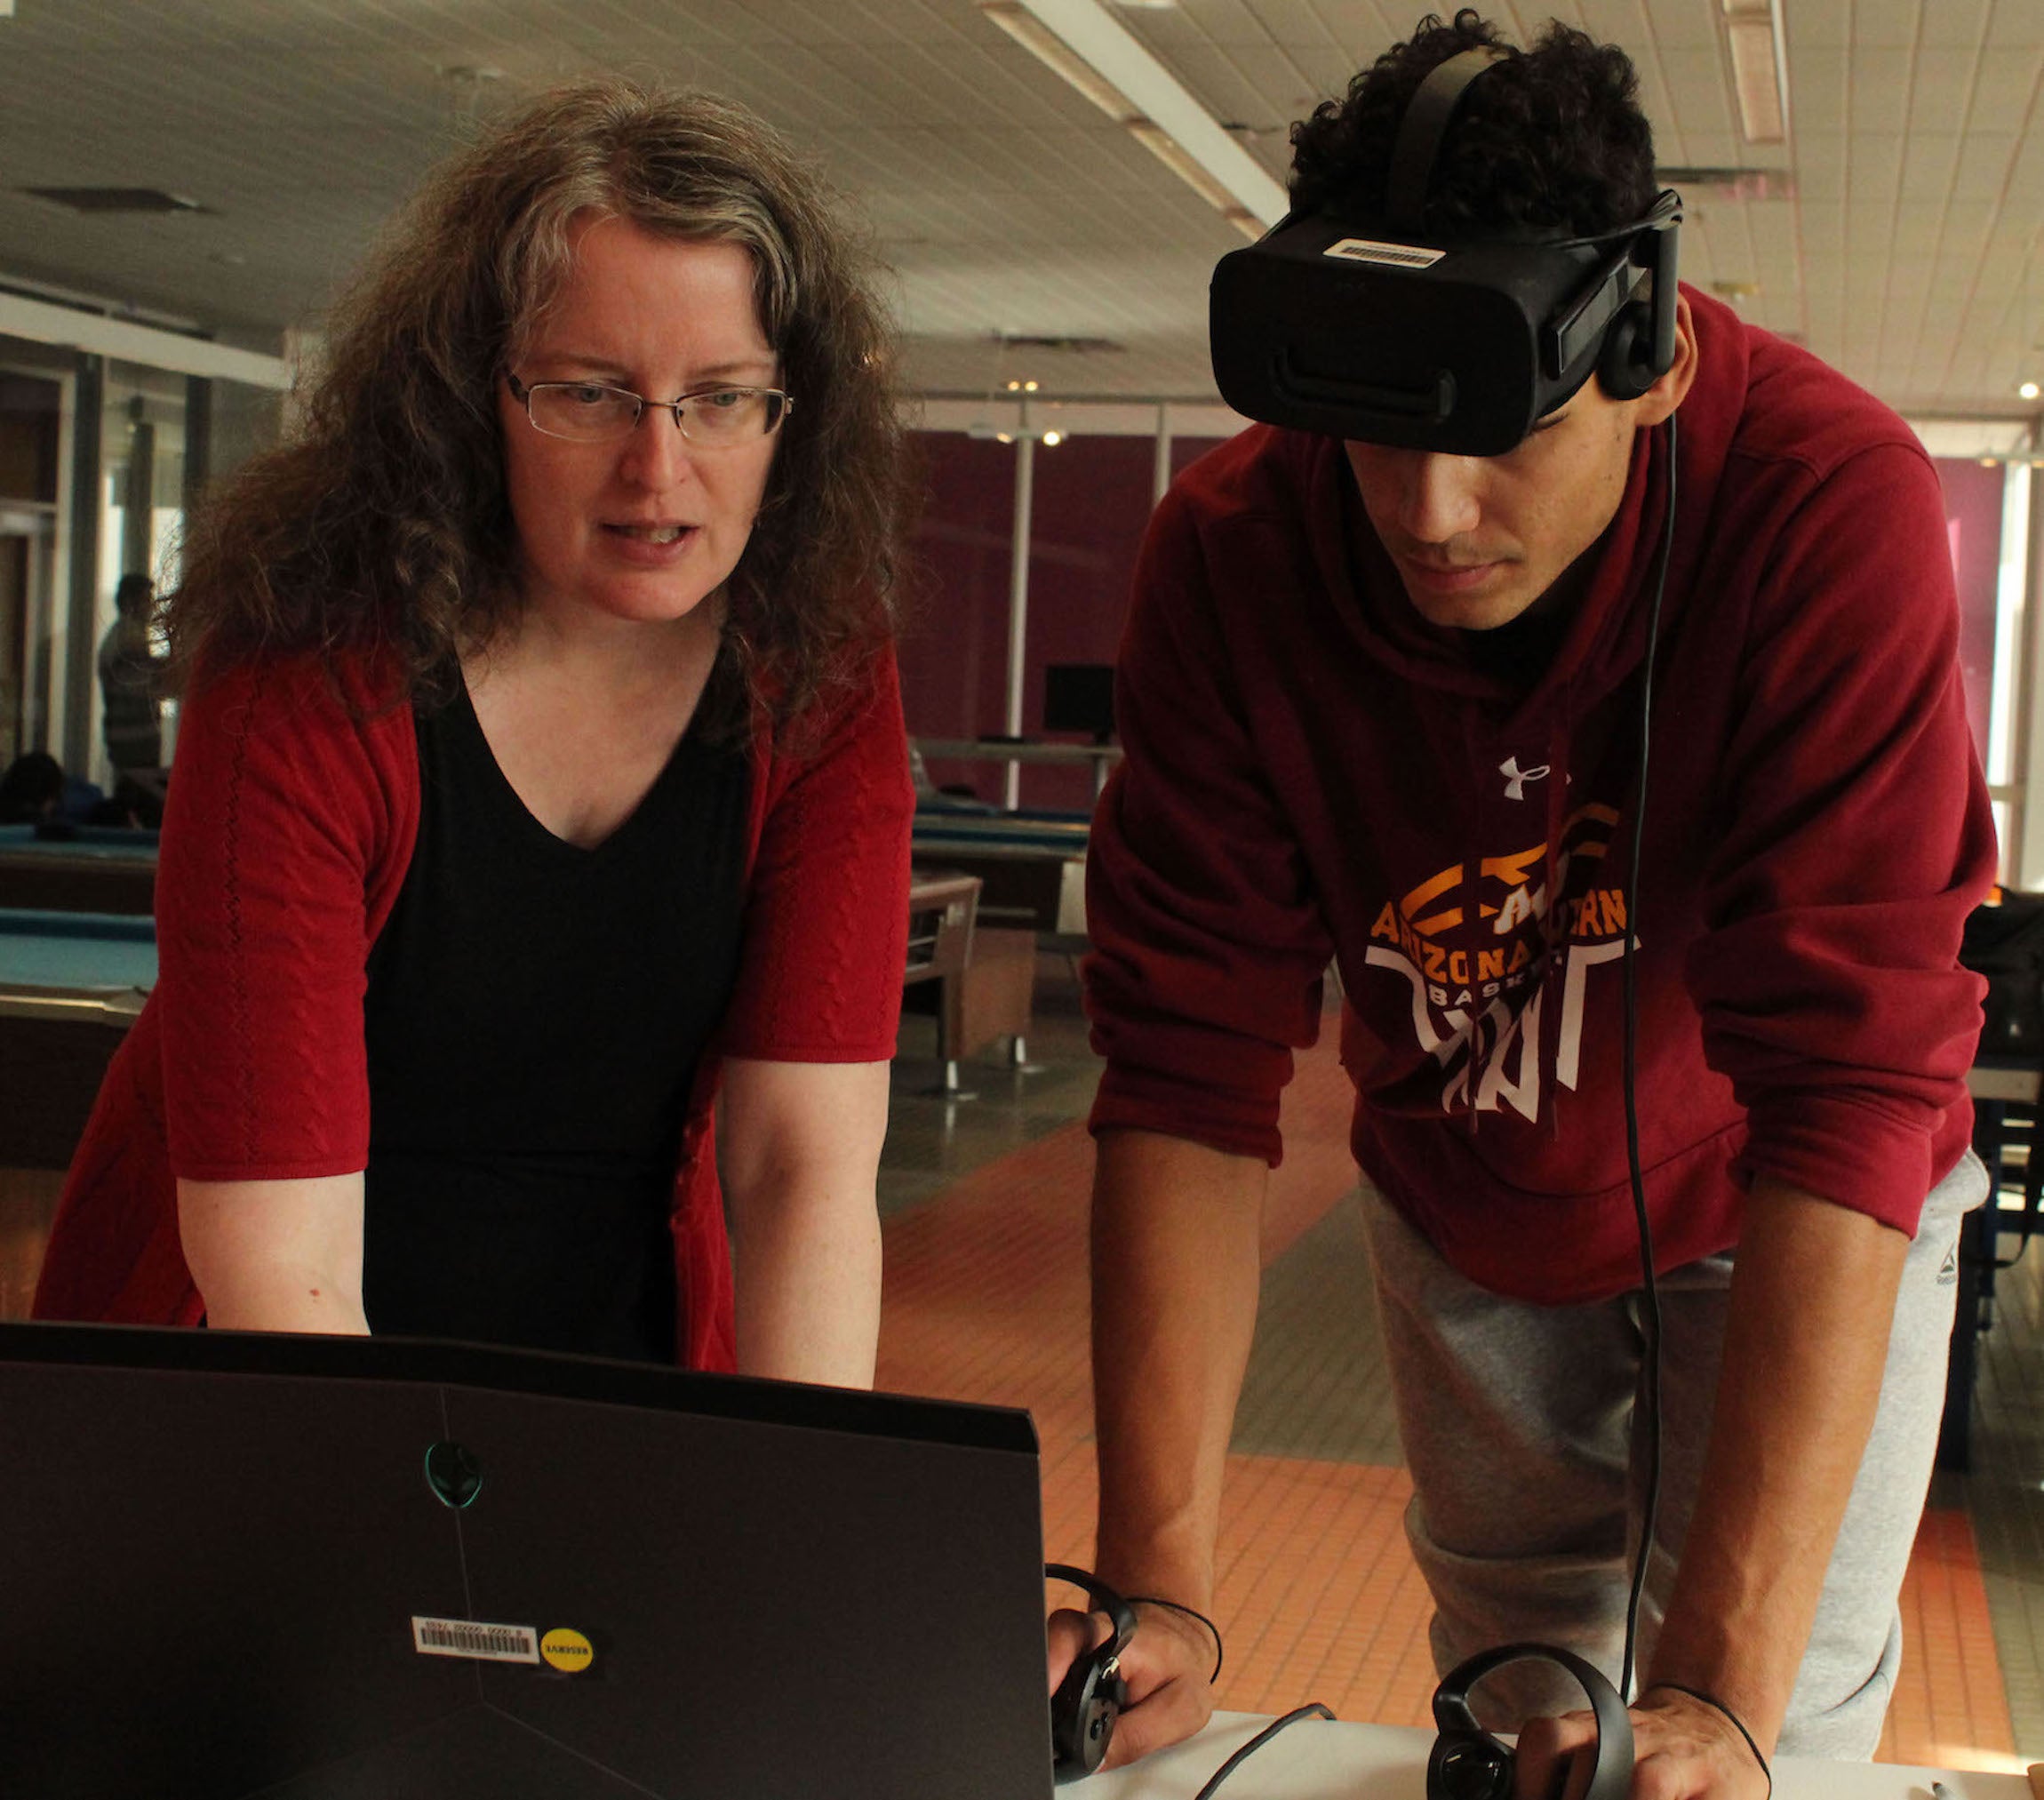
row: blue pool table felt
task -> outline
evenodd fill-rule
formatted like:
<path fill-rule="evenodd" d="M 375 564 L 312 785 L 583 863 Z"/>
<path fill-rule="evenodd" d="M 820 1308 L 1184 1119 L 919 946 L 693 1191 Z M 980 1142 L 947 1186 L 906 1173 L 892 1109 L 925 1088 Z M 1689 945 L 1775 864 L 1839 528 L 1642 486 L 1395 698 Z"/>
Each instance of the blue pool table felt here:
<path fill-rule="evenodd" d="M 99 860 L 117 862 L 156 861 L 160 852 L 157 832 L 112 827 L 77 827 L 68 836 L 40 836 L 36 827 L 25 824 L 0 826 L 0 857 L 24 856 Z"/>
<path fill-rule="evenodd" d="M 0 909 L 0 990 L 152 989 L 157 979 L 157 959 L 154 920 L 149 916 Z"/>

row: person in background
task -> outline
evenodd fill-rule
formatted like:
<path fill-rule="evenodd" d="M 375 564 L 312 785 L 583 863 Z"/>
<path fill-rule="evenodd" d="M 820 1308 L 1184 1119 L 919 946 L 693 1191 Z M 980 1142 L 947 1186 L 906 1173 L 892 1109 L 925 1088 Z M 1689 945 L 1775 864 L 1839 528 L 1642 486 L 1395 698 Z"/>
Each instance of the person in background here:
<path fill-rule="evenodd" d="M 196 521 L 166 622 L 184 711 L 158 883 L 161 981 L 115 1061 L 68 1179 L 35 1304 L 39 1316 L 308 1332 L 427 1333 L 852 1385 L 872 1380 L 881 1248 L 874 1196 L 902 977 L 912 800 L 891 637 L 904 482 L 890 338 L 831 196 L 769 128 L 731 103 L 598 79 L 547 95 L 506 118 L 439 172 L 334 319 L 326 364 L 293 438 L 243 468 Z"/>
<path fill-rule="evenodd" d="M 148 575 L 129 572 L 121 576 L 115 596 L 116 617 L 98 647 L 97 668 L 102 700 L 102 736 L 110 762 L 119 775 L 133 770 L 154 771 L 162 765 L 161 700 L 159 688 L 164 660 L 152 644 L 154 588 Z"/>
<path fill-rule="evenodd" d="M 0 824 L 41 824 L 61 818 L 68 781 L 60 764 L 45 751 L 29 751 L 19 756 L 0 773 Z"/>
<path fill-rule="evenodd" d="M 98 823 L 100 810 L 108 804 L 100 788 L 66 772 L 55 757 L 45 751 L 29 751 L 19 756 L 0 776 L 0 824 L 33 824 L 42 835 L 60 836 L 73 833 L 80 823 Z"/>
<path fill-rule="evenodd" d="M 1964 921 L 1993 876 L 1994 832 L 1960 692 L 1956 606 L 1936 472 L 1906 424 L 1808 354 L 1685 289 L 1667 341 L 1592 338 L 1523 441 L 1491 457 L 1252 428 L 1181 475 L 1152 521 L 1120 656 L 1115 711 L 1126 747 L 1090 840 L 1088 1007 L 1106 1065 L 1096 1103 L 1092 1318 L 1101 1489 L 1098 1572 L 1113 1585 L 1211 1611 L 1223 1466 L 1258 1304 L 1259 1218 L 1293 1054 L 1320 1030 L 1322 973 L 1337 962 L 1377 1308 L 1414 1493 L 1407 1532 L 1433 1597 L 1437 1667 L 1526 1640 L 1572 1649 L 1617 1681 L 1646 1461 L 1640 1249 L 1627 1173 L 1626 1066 L 1636 1065 L 1641 1161 L 1660 1277 L 1663 1494 L 1645 1570 L 1633 1794 L 1762 1800 L 1772 1753 L 1866 1757 L 1875 1747 L 1901 1653 L 1897 1602 L 1937 1442 L 1960 1218 L 1984 1196 L 1966 1094 L 1981 984 L 1956 961 Z M 1521 52 L 1468 9 L 1389 51 L 1294 132 L 1293 209 L 1367 241 L 1385 238 L 1393 149 L 1417 90 L 1451 56 L 1479 59 L 1425 191 L 1427 245 L 1620 236 L 1656 204 L 1651 135 L 1624 53 L 1559 24 Z M 1200 1632 L 1161 1610 L 1121 1659 L 1131 1692 L 1112 1751 L 1122 1761 L 1198 1729 L 1214 1705 Z M 1478 1715 L 1519 1736 L 1518 1800 L 1561 1792 L 1561 1764 L 1591 1734 L 1580 1689 L 1525 1662 L 1475 1690 Z M 1664 574 L 1650 771 L 1638 796 L 1648 618 Z M 1628 938 L 1638 981 L 1634 1052 L 1621 969 Z M 1643 804 L 1639 892 L 1626 854 Z"/>

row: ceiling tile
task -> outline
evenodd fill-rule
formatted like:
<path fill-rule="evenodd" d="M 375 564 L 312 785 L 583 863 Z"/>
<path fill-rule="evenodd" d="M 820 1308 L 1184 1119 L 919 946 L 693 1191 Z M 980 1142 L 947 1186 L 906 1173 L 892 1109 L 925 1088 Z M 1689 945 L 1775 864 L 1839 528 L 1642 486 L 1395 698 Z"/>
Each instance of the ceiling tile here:
<path fill-rule="evenodd" d="M 1984 33 L 1984 44 L 1989 52 L 1999 52 L 2014 48 L 2037 49 L 2044 46 L 2044 8 L 2034 4 L 2034 0 L 1996 0 Z"/>
<path fill-rule="evenodd" d="M 1851 15 L 1854 45 L 1908 49 L 1917 42 L 1923 0 L 1854 0 Z"/>
<path fill-rule="evenodd" d="M 0 22 L 0 159 L 10 184 L 93 181 L 164 185 L 217 209 L 203 217 L 122 221 L 82 220 L 0 190 L 0 270 L 177 315 L 254 345 L 320 310 L 426 166 L 486 118 L 563 76 L 606 68 L 701 85 L 747 99 L 818 159 L 871 222 L 890 260 L 916 378 L 968 391 L 983 380 L 994 330 L 1111 335 L 1121 353 L 1047 361 L 1055 380 L 1095 391 L 1210 397 L 1202 308 L 1213 259 L 1241 241 L 1210 207 L 962 0 L 35 0 Z M 1694 193 L 1684 266 L 1697 279 L 1761 280 L 1750 316 L 1920 387 L 1928 369 L 1957 384 L 2044 325 L 2044 295 L 2026 313 L 2022 284 L 2044 282 L 2031 256 L 2044 204 L 2044 0 L 1785 0 L 1793 143 L 1753 147 L 1738 134 L 1716 0 L 1511 0 L 1487 9 L 1522 42 L 1553 13 L 1622 43 L 1635 58 L 1664 162 L 1793 168 L 1797 199 L 1756 203 Z M 1186 0 L 1176 14 L 1116 11 L 1215 116 L 1266 127 L 1249 146 L 1274 171 L 1288 160 L 1283 126 L 1412 26 L 1419 6 L 1377 0 Z M 1944 411 L 2003 401 L 1959 386 L 1937 396 Z"/>
<path fill-rule="evenodd" d="M 1988 20 L 1996 8 L 1996 0 L 1935 0 L 1933 4 L 1916 0 L 1917 43 L 1926 49 L 1945 48 L 1959 51 L 1970 57 L 1977 53 Z"/>

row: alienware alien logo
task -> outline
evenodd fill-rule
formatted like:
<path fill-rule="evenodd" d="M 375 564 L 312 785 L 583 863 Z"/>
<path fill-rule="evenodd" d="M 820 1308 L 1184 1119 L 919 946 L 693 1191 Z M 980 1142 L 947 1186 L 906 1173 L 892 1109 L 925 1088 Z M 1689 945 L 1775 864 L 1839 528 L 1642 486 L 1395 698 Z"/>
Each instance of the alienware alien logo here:
<path fill-rule="evenodd" d="M 425 1456 L 425 1475 L 429 1488 L 443 1505 L 458 1510 L 471 1505 L 480 1490 L 483 1479 L 479 1460 L 465 1446 L 451 1441 L 442 1441 L 430 1445 Z"/>
<path fill-rule="evenodd" d="M 1521 770 L 1514 754 L 1498 766 L 1498 772 L 1506 778 L 1505 796 L 1513 801 L 1521 801 L 1525 798 L 1525 783 L 1545 778 L 1550 772 L 1550 765 L 1544 764 L 1529 770 Z"/>

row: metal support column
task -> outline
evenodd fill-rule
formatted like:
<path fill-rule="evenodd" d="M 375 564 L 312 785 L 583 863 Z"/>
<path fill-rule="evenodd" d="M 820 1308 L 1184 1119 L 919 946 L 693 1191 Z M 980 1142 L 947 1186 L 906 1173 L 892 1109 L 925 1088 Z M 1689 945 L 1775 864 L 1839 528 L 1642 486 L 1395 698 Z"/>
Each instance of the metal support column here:
<path fill-rule="evenodd" d="M 79 355 L 74 396 L 69 519 L 69 579 L 64 642 L 59 650 L 65 700 L 60 759 L 68 769 L 83 772 L 90 764 L 92 734 L 102 483 L 101 453 L 106 372 L 105 358 L 94 354 Z"/>
<path fill-rule="evenodd" d="M 1025 430 L 1016 442 L 1017 460 L 1012 532 L 1006 705 L 1003 730 L 1011 739 L 1022 736 L 1029 565 L 1032 524 L 1034 438 Z M 1019 805 L 1019 762 L 1010 761 L 1005 764 L 1004 804 L 1010 811 Z"/>
<path fill-rule="evenodd" d="M 188 523 L 211 478 L 213 382 L 208 378 L 189 375 L 186 380 L 183 476 L 181 503 Z"/>

